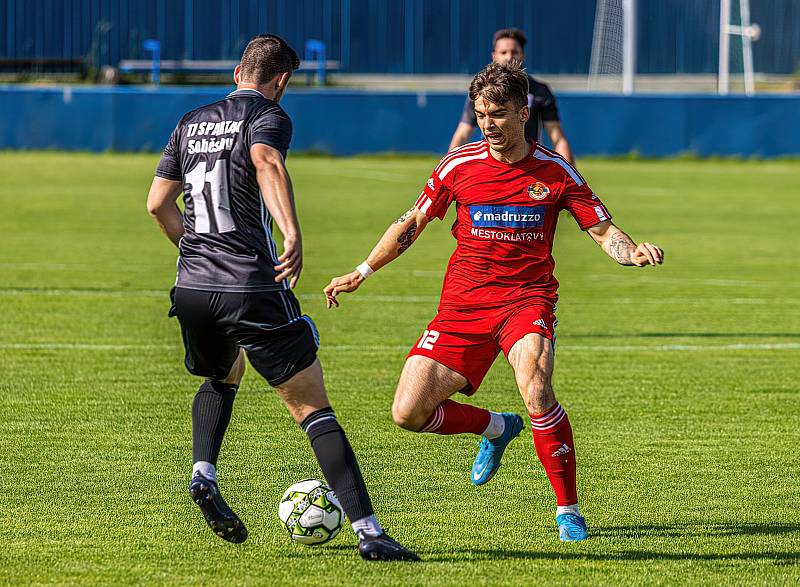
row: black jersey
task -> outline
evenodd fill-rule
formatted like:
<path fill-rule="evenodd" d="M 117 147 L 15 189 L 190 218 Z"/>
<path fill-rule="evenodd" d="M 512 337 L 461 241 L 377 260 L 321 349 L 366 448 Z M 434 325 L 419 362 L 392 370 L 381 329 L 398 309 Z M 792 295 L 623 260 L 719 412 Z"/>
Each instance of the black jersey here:
<path fill-rule="evenodd" d="M 290 118 L 278 104 L 252 89 L 232 91 L 225 99 L 187 113 L 172 133 L 156 170 L 157 177 L 184 182 L 184 234 L 179 246 L 177 286 L 190 289 L 230 292 L 261 292 L 288 289 L 288 279 L 276 284 L 277 247 L 272 236 L 272 220 L 261 195 L 250 155 L 250 146 L 258 142 L 276 148 L 285 157 L 291 140 L 292 126 Z"/>
<path fill-rule="evenodd" d="M 555 98 L 548 86 L 529 75 L 529 82 L 528 105 L 530 112 L 530 116 L 525 126 L 525 138 L 539 142 L 544 121 L 559 121 L 559 116 Z M 460 121 L 477 127 L 477 119 L 475 114 L 473 101 L 467 96 Z"/>

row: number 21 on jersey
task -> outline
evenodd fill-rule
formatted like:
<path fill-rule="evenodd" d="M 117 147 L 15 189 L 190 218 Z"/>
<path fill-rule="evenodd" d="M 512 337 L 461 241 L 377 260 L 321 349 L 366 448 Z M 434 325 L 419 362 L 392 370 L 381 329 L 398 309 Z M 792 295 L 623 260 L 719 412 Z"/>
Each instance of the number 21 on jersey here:
<path fill-rule="evenodd" d="M 418 348 L 429 350 L 433 350 L 433 346 L 437 341 L 440 335 L 439 331 L 431 330 L 425 330 L 417 345 L 417 349 Z"/>
<path fill-rule="evenodd" d="M 186 182 L 191 185 L 191 195 L 195 220 L 195 232 L 199 234 L 207 234 L 212 232 L 211 222 L 205 193 L 209 193 L 212 206 L 211 212 L 215 221 L 217 234 L 234 231 L 236 227 L 230 209 L 227 181 L 228 181 L 227 160 L 219 159 L 215 163 L 211 170 L 207 172 L 207 165 L 204 161 L 197 164 L 185 177 Z"/>

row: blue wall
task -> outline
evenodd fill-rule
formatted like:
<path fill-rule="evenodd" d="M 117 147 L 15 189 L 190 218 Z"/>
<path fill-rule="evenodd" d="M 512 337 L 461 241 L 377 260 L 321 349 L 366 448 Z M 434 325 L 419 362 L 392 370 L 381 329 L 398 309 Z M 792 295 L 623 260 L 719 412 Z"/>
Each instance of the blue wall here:
<path fill-rule="evenodd" d="M 283 35 L 299 50 L 308 38 L 322 39 L 328 45 L 330 58 L 341 61 L 345 71 L 360 73 L 470 73 L 479 70 L 489 59 L 492 33 L 499 28 L 515 25 L 525 30 L 530 40 L 527 52 L 529 71 L 545 73 L 586 73 L 589 67 L 596 0 L 506 0 L 495 2 L 480 0 L 0 0 L 0 58 L 85 58 L 90 65 L 117 64 L 120 59 L 147 57 L 141 49 L 144 38 L 161 39 L 164 59 L 238 59 L 249 37 L 266 31 Z M 711 73 L 717 70 L 719 0 L 638 0 L 638 68 L 640 73 Z M 800 0 L 750 0 L 752 19 L 762 27 L 762 37 L 754 46 L 755 70 L 768 73 L 792 73 L 800 63 Z M 733 51 L 732 68 L 742 68 Z"/>
<path fill-rule="evenodd" d="M 623 154 L 635 151 L 647 156 L 664 156 L 690 152 L 702 155 L 800 155 L 800 96 L 719 97 L 708 95 L 640 95 L 629 97 L 610 95 L 559 94 L 559 103 L 563 124 L 576 155 Z M 190 88 L 89 88 L 75 85 L 61 88 L 27 88 L 0 85 L 0 149 L 40 149 L 146 151 L 160 151 L 178 118 L 186 111 L 224 97 L 226 89 Z M 462 94 L 377 93 L 345 91 L 299 91 L 291 90 L 281 103 L 293 118 L 295 130 L 292 148 L 298 150 L 318 149 L 340 155 L 388 151 L 443 153 L 447 146 L 463 106 Z"/>

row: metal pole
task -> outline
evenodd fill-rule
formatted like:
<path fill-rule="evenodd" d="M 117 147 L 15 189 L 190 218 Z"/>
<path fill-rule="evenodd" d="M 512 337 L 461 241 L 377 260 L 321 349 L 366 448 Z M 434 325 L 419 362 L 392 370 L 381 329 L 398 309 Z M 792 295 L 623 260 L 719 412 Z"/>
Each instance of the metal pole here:
<path fill-rule="evenodd" d="M 193 52 L 194 44 L 193 35 L 194 13 L 193 15 L 194 0 L 184 0 L 184 50 L 183 55 L 184 59 L 190 60 L 193 59 Z"/>
<path fill-rule="evenodd" d="M 727 95 L 729 90 L 729 33 L 728 29 L 730 14 L 730 0 L 720 0 L 719 59 L 718 88 L 718 94 L 723 95 Z"/>
<path fill-rule="evenodd" d="M 743 30 L 742 43 L 745 95 L 750 96 L 755 94 L 754 79 L 753 62 L 752 43 L 749 0 L 740 0 L 740 16 L 741 26 Z"/>
<path fill-rule="evenodd" d="M 143 42 L 143 49 L 146 51 L 150 51 L 152 55 L 151 80 L 154 85 L 159 85 L 160 81 L 160 41 L 156 39 L 148 39 Z"/>
<path fill-rule="evenodd" d="M 634 90 L 634 82 L 636 67 L 636 0 L 623 0 L 623 94 L 632 94 Z"/>
<path fill-rule="evenodd" d="M 414 23 L 414 0 L 405 0 L 404 5 L 404 73 L 414 73 Z"/>
<path fill-rule="evenodd" d="M 351 27 L 350 18 L 351 20 L 350 0 L 342 0 L 341 5 L 341 28 L 340 37 L 341 47 L 341 60 L 344 71 L 349 71 L 350 65 L 350 39 Z"/>
<path fill-rule="evenodd" d="M 450 15 L 451 19 L 450 26 L 450 55 L 451 71 L 456 72 L 461 71 L 460 40 L 460 16 L 461 18 L 460 4 L 461 0 L 452 0 Z"/>

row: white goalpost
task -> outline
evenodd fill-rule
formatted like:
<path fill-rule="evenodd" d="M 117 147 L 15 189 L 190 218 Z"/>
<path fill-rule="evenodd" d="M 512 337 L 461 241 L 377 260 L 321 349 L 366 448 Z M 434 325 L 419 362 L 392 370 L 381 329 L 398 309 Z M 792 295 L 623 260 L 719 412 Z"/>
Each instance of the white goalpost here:
<path fill-rule="evenodd" d="M 729 93 L 730 85 L 730 37 L 734 35 L 742 37 L 742 57 L 745 93 L 748 97 L 755 93 L 752 47 L 752 42 L 757 41 L 760 36 L 760 26 L 750 23 L 750 9 L 749 0 L 738 0 L 739 6 L 739 25 L 731 25 L 731 0 L 720 0 L 719 64 L 718 81 L 718 94 L 725 95 Z"/>
<path fill-rule="evenodd" d="M 620 91 L 625 94 L 633 94 L 636 68 L 636 0 L 597 0 L 589 76 L 589 88 L 593 90 Z"/>
<path fill-rule="evenodd" d="M 637 59 L 637 0 L 597 0 L 588 82 L 589 90 L 619 92 L 631 95 L 635 90 Z M 741 60 L 745 93 L 752 96 L 755 92 L 752 43 L 760 37 L 760 27 L 750 21 L 750 0 L 718 0 L 720 8 L 719 27 L 719 56 L 717 90 L 719 94 L 727 94 L 730 90 L 731 36 L 741 37 Z M 664 40 L 666 46 L 676 43 L 674 38 Z M 713 83 L 712 78 L 708 80 L 709 90 Z M 733 18 L 732 12 L 738 12 L 738 18 Z M 735 53 L 738 58 L 738 45 Z"/>

